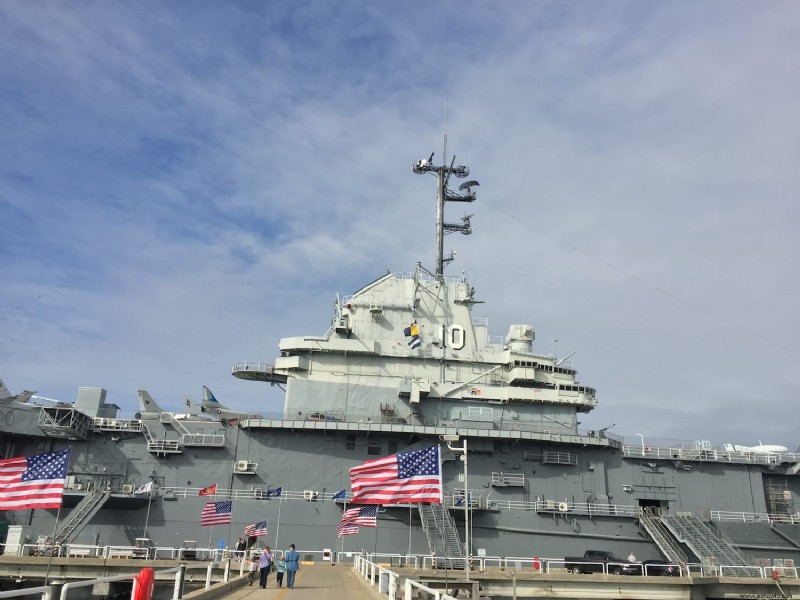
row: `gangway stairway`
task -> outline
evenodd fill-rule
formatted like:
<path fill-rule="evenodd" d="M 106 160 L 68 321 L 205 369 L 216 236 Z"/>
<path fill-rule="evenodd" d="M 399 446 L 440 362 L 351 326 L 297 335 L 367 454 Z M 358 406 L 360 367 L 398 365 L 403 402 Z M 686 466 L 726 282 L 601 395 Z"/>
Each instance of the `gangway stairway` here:
<path fill-rule="evenodd" d="M 419 503 L 419 511 L 423 529 L 426 533 L 431 554 L 435 556 L 434 566 L 445 566 L 451 568 L 465 568 L 465 555 L 453 518 L 443 504 L 427 504 Z"/>
<path fill-rule="evenodd" d="M 747 565 L 747 558 L 732 544 L 723 539 L 699 518 L 689 513 L 679 513 L 677 514 L 663 517 L 662 521 L 674 536 L 678 540 L 686 544 L 695 555 L 700 558 L 703 564 L 709 566 L 730 566 Z M 744 568 L 738 569 L 734 568 L 726 570 L 727 575 L 746 577 L 752 575 L 751 570 Z"/>
<path fill-rule="evenodd" d="M 54 544 L 58 545 L 71 542 L 90 521 L 93 517 L 102 507 L 111 495 L 111 490 L 100 490 L 96 489 L 87 493 L 83 499 L 68 515 L 57 530 L 54 539 Z"/>
<path fill-rule="evenodd" d="M 673 564 L 684 565 L 688 562 L 688 558 L 670 533 L 662 523 L 659 515 L 649 508 L 645 506 L 639 518 L 640 523 L 659 548 L 668 562 Z"/>

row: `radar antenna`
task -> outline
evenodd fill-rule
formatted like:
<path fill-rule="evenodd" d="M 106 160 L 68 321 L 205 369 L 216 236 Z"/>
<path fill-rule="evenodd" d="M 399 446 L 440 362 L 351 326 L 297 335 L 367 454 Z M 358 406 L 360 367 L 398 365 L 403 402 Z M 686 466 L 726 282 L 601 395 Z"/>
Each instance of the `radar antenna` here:
<path fill-rule="evenodd" d="M 455 232 L 459 232 L 464 235 L 472 234 L 471 223 L 472 213 L 461 218 L 462 223 L 445 223 L 444 218 L 444 202 L 474 202 L 476 198 L 476 193 L 472 188 L 479 185 L 478 181 L 472 180 L 462 183 L 457 191 L 449 190 L 448 185 L 450 174 L 463 179 L 471 173 L 469 167 L 463 165 L 455 166 L 455 156 L 453 156 L 448 167 L 446 161 L 446 136 L 445 138 L 445 160 L 442 165 L 433 165 L 434 152 L 428 159 L 422 159 L 412 165 L 412 171 L 417 174 L 431 173 L 436 175 L 438 183 L 437 222 L 437 248 L 436 273 L 437 278 L 443 278 L 444 265 L 454 260 L 452 256 L 444 257 L 444 235 Z"/>

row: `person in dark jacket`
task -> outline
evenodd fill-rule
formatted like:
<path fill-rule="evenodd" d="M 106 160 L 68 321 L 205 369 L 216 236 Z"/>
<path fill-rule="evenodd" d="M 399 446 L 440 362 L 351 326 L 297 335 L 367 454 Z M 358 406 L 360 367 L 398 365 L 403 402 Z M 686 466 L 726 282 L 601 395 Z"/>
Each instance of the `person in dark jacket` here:
<path fill-rule="evenodd" d="M 286 566 L 287 584 L 287 588 L 292 589 L 294 588 L 295 577 L 297 572 L 299 569 L 299 555 L 295 549 L 295 545 L 291 544 L 288 550 L 284 556 Z"/>

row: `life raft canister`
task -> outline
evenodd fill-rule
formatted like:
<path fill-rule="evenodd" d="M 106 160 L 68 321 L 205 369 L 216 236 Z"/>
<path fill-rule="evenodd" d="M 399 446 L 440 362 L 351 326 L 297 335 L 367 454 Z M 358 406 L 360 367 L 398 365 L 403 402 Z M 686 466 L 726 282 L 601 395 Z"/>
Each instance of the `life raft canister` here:
<path fill-rule="evenodd" d="M 154 570 L 150 567 L 144 567 L 135 578 L 131 598 L 131 600 L 152 600 L 155 580 L 154 579 Z"/>

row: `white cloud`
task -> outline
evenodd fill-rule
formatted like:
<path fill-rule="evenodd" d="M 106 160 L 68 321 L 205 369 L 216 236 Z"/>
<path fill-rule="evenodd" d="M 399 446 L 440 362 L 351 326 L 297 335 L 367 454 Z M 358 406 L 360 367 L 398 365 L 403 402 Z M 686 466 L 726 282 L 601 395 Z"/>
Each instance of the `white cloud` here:
<path fill-rule="evenodd" d="M 511 322 L 532 322 L 541 352 L 575 350 L 582 381 L 599 389 L 600 405 L 583 424 L 678 439 L 718 437 L 719 441 L 797 443 L 797 423 L 781 417 L 800 388 L 793 374 L 800 323 L 797 313 L 798 132 L 800 9 L 788 2 L 763 10 L 749 3 L 586 3 L 414 4 L 392 9 L 347 3 L 301 7 L 181 6 L 162 5 L 0 6 L 1 107 L 8 118 L 0 139 L 0 220 L 3 224 L 0 375 L 13 390 L 35 387 L 45 396 L 71 400 L 78 385 L 104 385 L 113 401 L 133 410 L 138 387 L 146 387 L 166 407 L 207 384 L 222 401 L 243 408 L 279 407 L 279 393 L 229 376 L 234 360 L 273 360 L 279 337 L 325 332 L 335 292 L 348 294 L 387 270 L 410 270 L 418 260 L 433 263 L 434 180 L 411 175 L 410 163 L 434 150 L 440 158 L 446 100 L 449 149 L 471 165 L 480 187 L 472 238 L 448 237 L 446 247 L 459 251 L 453 271 L 467 270 L 483 301 L 475 314 L 489 317 L 493 335 L 505 334 Z"/>

